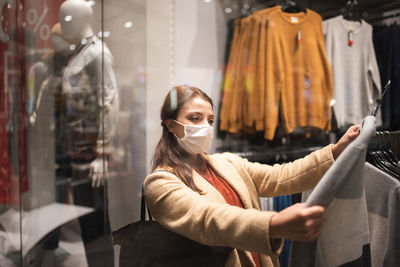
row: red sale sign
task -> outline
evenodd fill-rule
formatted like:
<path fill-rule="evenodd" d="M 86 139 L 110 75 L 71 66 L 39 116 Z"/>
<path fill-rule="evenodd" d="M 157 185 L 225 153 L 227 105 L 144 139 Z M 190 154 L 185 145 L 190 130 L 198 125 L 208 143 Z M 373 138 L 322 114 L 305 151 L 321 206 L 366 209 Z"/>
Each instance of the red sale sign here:
<path fill-rule="evenodd" d="M 28 92 L 34 90 L 28 84 L 30 69 L 42 55 L 51 49 L 51 28 L 58 22 L 59 10 L 63 0 L 0 0 L 0 13 L 2 18 L 0 28 L 0 155 L 0 203 L 15 205 L 18 204 L 19 194 L 29 189 L 28 181 L 27 146 L 27 121 L 29 110 L 34 101 L 35 92 Z"/>

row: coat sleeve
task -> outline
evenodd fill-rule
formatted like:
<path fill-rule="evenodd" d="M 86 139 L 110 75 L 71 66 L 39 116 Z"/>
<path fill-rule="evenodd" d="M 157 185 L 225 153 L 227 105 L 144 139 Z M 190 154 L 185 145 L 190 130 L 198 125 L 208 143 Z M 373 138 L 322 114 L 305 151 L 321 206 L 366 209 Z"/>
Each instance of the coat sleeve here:
<path fill-rule="evenodd" d="M 119 102 L 118 89 L 114 71 L 113 68 L 113 59 L 111 53 L 106 53 L 102 56 L 98 55 L 94 62 L 95 70 L 98 105 L 99 110 L 97 119 L 98 129 L 98 135 L 96 147 L 97 154 L 110 154 L 111 152 L 112 140 L 115 135 L 117 129 L 118 123 Z"/>
<path fill-rule="evenodd" d="M 227 158 L 239 171 L 244 179 L 251 179 L 253 182 L 260 197 L 268 197 L 298 193 L 311 189 L 315 186 L 332 164 L 333 164 L 334 160 L 332 152 L 332 144 L 325 147 L 312 153 L 305 157 L 289 163 L 270 165 L 250 162 L 246 159 L 242 158 L 230 153 L 224 153 Z"/>
<path fill-rule="evenodd" d="M 281 248 L 279 245 L 273 249 L 269 235 L 269 222 L 274 212 L 266 212 L 253 209 L 244 209 L 224 203 L 213 201 L 209 198 L 194 191 L 188 187 L 174 174 L 162 171 L 151 174 L 144 180 L 144 186 L 146 202 L 151 211 L 153 216 L 160 224 L 174 232 L 196 241 L 207 245 L 222 246 L 228 246 L 242 250 L 255 252 L 272 256 L 278 254 Z"/>

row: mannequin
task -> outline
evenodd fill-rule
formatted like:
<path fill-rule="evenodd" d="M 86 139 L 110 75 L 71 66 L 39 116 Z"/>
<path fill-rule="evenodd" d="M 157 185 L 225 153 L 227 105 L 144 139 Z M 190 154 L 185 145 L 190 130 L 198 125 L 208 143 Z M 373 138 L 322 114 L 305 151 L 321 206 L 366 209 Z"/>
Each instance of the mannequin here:
<path fill-rule="evenodd" d="M 63 136 L 65 139 L 61 140 L 62 156 L 70 167 L 64 175 L 71 175 L 74 181 L 79 181 L 72 186 L 74 204 L 95 208 L 95 212 L 79 218 L 82 237 L 84 243 L 87 261 L 89 266 L 113 266 L 113 248 L 111 238 L 110 227 L 107 210 L 107 197 L 104 190 L 104 186 L 108 177 L 108 160 L 111 153 L 112 141 L 117 125 L 117 115 L 119 108 L 118 90 L 112 65 L 113 57 L 105 44 L 94 35 L 90 24 L 93 12 L 84 0 L 67 0 L 61 5 L 59 15 L 60 23 L 63 35 L 66 39 L 75 45 L 76 49 L 63 74 L 62 83 L 62 92 L 65 109 L 64 118 L 66 123 L 59 128 L 64 130 Z"/>
<path fill-rule="evenodd" d="M 93 31 L 90 25 L 93 13 L 91 8 L 84 0 L 68 0 L 61 5 L 60 10 L 60 22 L 64 38 L 68 39 L 77 46 L 78 53 L 74 55 L 68 66 L 64 76 L 63 87 L 63 91 L 67 94 L 72 90 L 70 81 L 68 76 L 79 76 L 87 65 L 91 65 L 99 75 L 92 85 L 91 91 L 95 94 L 97 93 L 100 111 L 97 120 L 98 132 L 96 149 L 97 157 L 92 162 L 90 168 L 90 175 L 93 187 L 98 187 L 103 184 L 108 177 L 107 172 L 108 168 L 107 159 L 110 153 L 111 141 L 116 129 L 117 115 L 119 107 L 118 91 L 112 66 L 112 55 L 104 43 L 104 51 L 103 51 L 102 42 L 97 37 L 93 35 Z M 104 106 L 100 105 L 103 86 L 101 83 L 101 65 L 104 64 Z M 104 128 L 104 137 L 102 134 L 102 119 L 105 123 Z M 102 62 L 102 51 L 104 54 L 104 62 Z M 103 176 L 103 169 L 105 171 Z"/>

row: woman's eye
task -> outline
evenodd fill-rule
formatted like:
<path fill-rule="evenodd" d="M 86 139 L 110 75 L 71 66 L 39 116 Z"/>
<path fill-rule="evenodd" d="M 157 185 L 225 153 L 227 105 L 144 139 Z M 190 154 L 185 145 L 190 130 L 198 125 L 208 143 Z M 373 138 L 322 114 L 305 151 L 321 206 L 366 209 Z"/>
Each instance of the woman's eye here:
<path fill-rule="evenodd" d="M 196 116 L 197 117 L 191 117 L 190 120 L 192 121 L 196 121 L 200 120 L 200 118 Z"/>
<path fill-rule="evenodd" d="M 213 125 L 214 123 L 214 119 L 211 119 L 208 121 L 210 125 Z"/>

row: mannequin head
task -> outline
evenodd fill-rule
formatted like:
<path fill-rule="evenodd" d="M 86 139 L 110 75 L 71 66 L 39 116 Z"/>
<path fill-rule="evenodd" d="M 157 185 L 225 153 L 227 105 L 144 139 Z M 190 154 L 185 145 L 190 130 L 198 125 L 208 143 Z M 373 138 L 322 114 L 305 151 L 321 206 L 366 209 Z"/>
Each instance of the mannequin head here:
<path fill-rule="evenodd" d="M 71 43 L 69 42 L 63 37 L 60 23 L 57 23 L 52 27 L 51 32 L 51 40 L 52 46 L 55 52 L 58 53 L 64 52 L 69 50 L 70 48 Z"/>
<path fill-rule="evenodd" d="M 91 8 L 86 1 L 82 0 L 67 0 L 61 5 L 59 14 L 59 18 L 63 34 L 66 39 L 77 45 L 81 42 L 82 39 L 91 37 L 93 35 L 93 31 L 90 25 L 92 19 L 93 13 Z"/>

